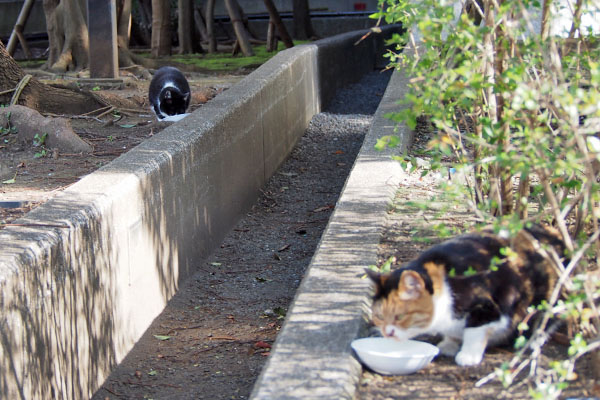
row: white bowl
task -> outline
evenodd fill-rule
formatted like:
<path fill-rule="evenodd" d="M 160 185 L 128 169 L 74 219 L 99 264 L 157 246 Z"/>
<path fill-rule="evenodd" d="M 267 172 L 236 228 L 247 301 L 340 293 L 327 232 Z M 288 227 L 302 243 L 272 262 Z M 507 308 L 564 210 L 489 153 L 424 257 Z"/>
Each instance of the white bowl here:
<path fill-rule="evenodd" d="M 161 120 L 158 121 L 176 122 L 179 121 L 184 118 L 188 116 L 191 113 L 185 113 L 183 114 L 169 115 L 164 118 Z"/>
<path fill-rule="evenodd" d="M 401 375 L 410 374 L 415 372 L 429 364 L 438 353 L 439 349 L 435 346 L 429 343 L 412 340 L 399 341 L 391 338 L 375 337 L 368 337 L 354 340 L 351 345 L 361 361 L 372 370 L 378 373 L 386 375 Z"/>

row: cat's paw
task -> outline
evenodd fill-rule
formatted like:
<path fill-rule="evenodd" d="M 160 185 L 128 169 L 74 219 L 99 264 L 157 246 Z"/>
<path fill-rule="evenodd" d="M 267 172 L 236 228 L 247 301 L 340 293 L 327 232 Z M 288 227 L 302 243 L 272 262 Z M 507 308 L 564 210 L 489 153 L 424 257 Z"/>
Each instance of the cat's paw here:
<path fill-rule="evenodd" d="M 437 346 L 439 349 L 441 354 L 448 356 L 454 356 L 458 353 L 460 346 L 460 342 L 455 339 L 447 337 L 445 337 L 442 341 L 437 344 Z"/>
<path fill-rule="evenodd" d="M 462 350 L 456 354 L 455 360 L 459 366 L 472 366 L 477 365 L 481 363 L 483 357 L 483 353 L 477 352 L 471 352 Z"/>

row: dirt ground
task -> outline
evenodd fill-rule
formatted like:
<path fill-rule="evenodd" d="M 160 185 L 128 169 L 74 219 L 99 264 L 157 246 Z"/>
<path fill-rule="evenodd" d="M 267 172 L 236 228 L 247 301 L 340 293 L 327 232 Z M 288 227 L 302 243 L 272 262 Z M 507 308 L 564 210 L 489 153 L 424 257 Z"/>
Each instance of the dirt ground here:
<path fill-rule="evenodd" d="M 115 87 L 97 88 L 96 93 L 110 100 L 116 106 L 114 110 L 106 113 L 107 109 L 100 109 L 95 113 L 83 116 L 67 116 L 75 132 L 93 147 L 92 154 L 68 153 L 28 143 L 20 143 L 17 135 L 0 129 L 0 229 L 11 223 L 26 212 L 49 199 L 84 176 L 94 171 L 168 126 L 172 122 L 158 122 L 151 110 L 147 98 L 149 80 L 131 76 L 125 76 L 124 83 Z M 200 107 L 217 94 L 244 77 L 239 75 L 222 75 L 208 76 L 196 73 L 187 73 L 193 94 L 190 110 L 192 111 Z M 37 75 L 48 82 L 64 84 L 75 82 L 74 78 L 48 80 L 47 74 Z M 36 74 L 36 70 L 27 72 Z"/>

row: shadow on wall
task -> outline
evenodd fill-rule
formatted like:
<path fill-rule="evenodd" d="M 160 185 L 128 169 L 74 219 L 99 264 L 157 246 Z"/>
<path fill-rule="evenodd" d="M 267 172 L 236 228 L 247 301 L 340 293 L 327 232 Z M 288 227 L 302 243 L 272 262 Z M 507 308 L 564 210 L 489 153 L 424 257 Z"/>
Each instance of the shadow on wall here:
<path fill-rule="evenodd" d="M 66 226 L 62 228 L 49 227 L 45 229 L 19 228 L 10 241 L 1 240 L 4 253 L 21 259 L 18 279 L 2 281 L 1 303 L 3 311 L 0 328 L 2 367 L 0 383 L 0 397 L 8 399 L 54 398 L 59 397 L 82 398 L 90 396 L 84 390 L 95 385 L 98 377 L 115 362 L 115 347 L 122 345 L 114 334 L 118 329 L 113 318 L 115 281 L 120 278 L 110 271 L 115 252 L 111 242 L 102 240 L 106 233 L 100 221 L 95 219 L 101 213 L 81 202 L 82 211 L 74 218 L 70 211 L 78 202 L 57 201 L 53 206 L 54 224 Z M 30 248 L 24 254 L 20 246 L 22 241 L 34 243 L 37 248 Z M 64 371 L 68 373 L 60 376 L 56 371 Z M 5 272 L 6 263 L 2 268 L 2 276 Z M 70 224 L 65 223 L 67 214 Z M 97 258 L 88 256 L 97 253 Z"/>

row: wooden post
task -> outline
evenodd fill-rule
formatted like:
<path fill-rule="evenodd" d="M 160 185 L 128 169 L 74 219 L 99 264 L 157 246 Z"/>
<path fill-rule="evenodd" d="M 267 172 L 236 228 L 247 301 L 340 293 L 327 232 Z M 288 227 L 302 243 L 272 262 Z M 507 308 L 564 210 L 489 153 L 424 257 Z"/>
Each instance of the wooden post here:
<path fill-rule="evenodd" d="M 266 7 L 270 16 L 270 21 L 274 21 L 273 22 L 277 28 L 280 37 L 286 48 L 290 48 L 294 46 L 293 42 L 284 25 L 282 20 L 272 0 L 263 0 Z"/>
<path fill-rule="evenodd" d="M 22 34 L 26 23 L 35 0 L 26 0 L 22 7 L 18 17 L 14 28 L 7 44 L 6 49 L 11 56 L 13 56 L 16 48 L 17 40 L 19 40 L 28 58 L 31 58 L 28 47 Z"/>
<path fill-rule="evenodd" d="M 275 33 L 275 24 L 272 19 L 271 17 L 269 20 L 267 35 L 266 45 L 266 49 L 268 52 L 272 52 L 276 50 L 277 48 L 277 41 L 278 43 L 277 37 Z"/>
<path fill-rule="evenodd" d="M 109 78 L 114 79 L 119 77 L 116 14 L 116 0 L 87 0 L 88 8 L 89 52 L 89 60 L 90 78 Z"/>
<path fill-rule="evenodd" d="M 245 28 L 235 0 L 225 0 L 225 4 L 229 14 L 231 21 L 233 27 L 239 44 L 244 56 L 253 56 L 254 54 L 253 50 L 250 44 L 249 35 Z"/>

